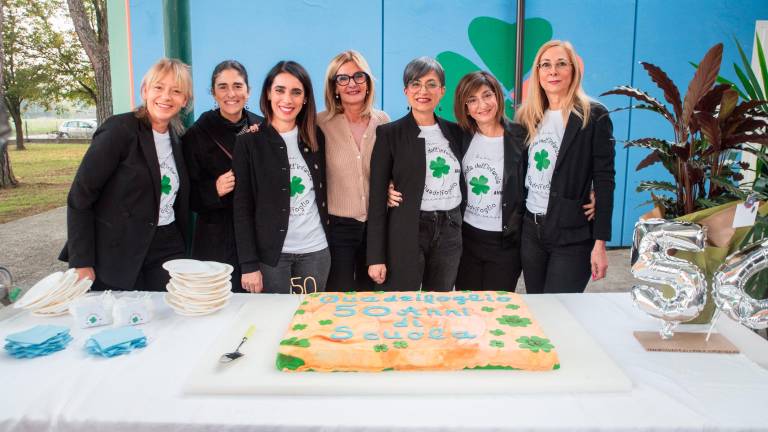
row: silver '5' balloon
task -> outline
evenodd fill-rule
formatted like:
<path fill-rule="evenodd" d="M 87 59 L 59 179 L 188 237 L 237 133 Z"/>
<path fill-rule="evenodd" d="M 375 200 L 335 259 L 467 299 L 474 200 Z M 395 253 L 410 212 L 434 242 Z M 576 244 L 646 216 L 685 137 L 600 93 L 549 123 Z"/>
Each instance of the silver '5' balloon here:
<path fill-rule="evenodd" d="M 716 273 L 713 280 L 713 297 L 719 310 L 726 313 L 735 320 L 753 329 L 763 329 L 768 327 L 768 299 L 758 300 L 751 297 L 744 290 L 744 286 L 751 276 L 764 269 L 768 268 L 768 238 L 750 245 L 743 249 L 728 256 Z"/>
<path fill-rule="evenodd" d="M 668 250 L 673 249 L 697 252 L 704 250 L 706 237 L 704 229 L 695 223 L 668 221 L 660 218 L 636 222 L 631 253 L 631 272 L 635 277 L 644 281 L 672 286 L 674 293 L 673 298 L 665 298 L 662 291 L 658 288 L 638 284 L 632 288 L 631 294 L 635 305 L 643 311 L 665 322 L 660 332 L 662 339 L 672 338 L 674 328 L 680 323 L 693 319 L 701 312 L 706 303 L 707 284 L 704 273 L 695 264 L 669 255 Z"/>

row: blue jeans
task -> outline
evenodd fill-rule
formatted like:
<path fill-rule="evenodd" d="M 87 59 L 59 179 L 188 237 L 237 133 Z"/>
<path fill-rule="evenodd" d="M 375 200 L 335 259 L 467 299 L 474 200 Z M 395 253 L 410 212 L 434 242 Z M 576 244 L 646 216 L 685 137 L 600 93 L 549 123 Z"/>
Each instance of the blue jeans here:
<path fill-rule="evenodd" d="M 263 293 L 291 293 L 300 294 L 300 287 L 306 286 L 307 293 L 315 292 L 315 288 L 308 277 L 314 278 L 317 292 L 324 292 L 330 268 L 330 250 L 326 248 L 319 251 L 303 254 L 281 253 L 278 263 L 274 267 L 262 263 L 261 268 L 263 279 Z"/>
<path fill-rule="evenodd" d="M 420 273 L 422 282 L 421 289 L 427 291 L 452 291 L 455 282 L 462 251 L 462 234 L 461 229 L 462 219 L 459 207 L 448 211 L 421 211 L 419 221 L 419 252 L 417 269 Z"/>

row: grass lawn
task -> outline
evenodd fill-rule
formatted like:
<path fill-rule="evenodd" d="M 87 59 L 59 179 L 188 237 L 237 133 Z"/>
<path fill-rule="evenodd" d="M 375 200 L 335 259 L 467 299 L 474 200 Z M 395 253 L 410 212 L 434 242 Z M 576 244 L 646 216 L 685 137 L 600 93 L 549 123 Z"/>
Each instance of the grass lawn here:
<path fill-rule="evenodd" d="M 22 119 L 26 136 L 27 130 L 30 135 L 39 135 L 57 131 L 60 124 L 67 120 L 66 119 L 50 118 L 34 118 L 32 119 Z M 12 120 L 10 124 L 13 131 L 11 137 L 15 139 L 15 128 Z"/>
<path fill-rule="evenodd" d="M 8 222 L 15 219 L 40 213 L 50 209 L 65 205 L 66 197 L 78 166 L 88 146 L 84 144 L 27 144 L 27 151 L 16 151 L 14 145 L 9 145 L 9 155 L 14 174 L 19 181 L 19 185 L 14 188 L 0 189 L 0 223 Z"/>

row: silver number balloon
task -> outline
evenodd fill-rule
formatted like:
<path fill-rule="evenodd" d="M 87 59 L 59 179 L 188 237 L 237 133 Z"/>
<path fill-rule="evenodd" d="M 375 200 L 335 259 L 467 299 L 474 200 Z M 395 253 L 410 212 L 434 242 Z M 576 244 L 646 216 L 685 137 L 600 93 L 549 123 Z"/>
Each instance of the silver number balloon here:
<path fill-rule="evenodd" d="M 664 321 L 660 334 L 663 339 L 672 338 L 674 328 L 680 323 L 693 319 L 701 312 L 707 301 L 707 283 L 704 274 L 698 266 L 685 260 L 671 256 L 668 251 L 672 249 L 696 252 L 702 251 L 705 247 L 706 235 L 704 229 L 699 225 L 693 223 L 669 221 L 660 218 L 636 222 L 633 240 L 631 258 L 631 271 L 634 276 L 641 280 L 670 286 L 674 291 L 672 298 L 666 298 L 659 288 L 643 285 L 637 285 L 632 288 L 631 294 L 635 305 L 641 310 Z"/>
<path fill-rule="evenodd" d="M 768 299 L 759 300 L 751 297 L 743 290 L 748 279 L 760 271 L 768 268 L 768 238 L 750 245 L 743 249 L 728 256 L 715 274 L 712 287 L 714 300 L 720 312 L 725 312 L 733 319 L 753 329 L 761 329 L 768 328 Z"/>

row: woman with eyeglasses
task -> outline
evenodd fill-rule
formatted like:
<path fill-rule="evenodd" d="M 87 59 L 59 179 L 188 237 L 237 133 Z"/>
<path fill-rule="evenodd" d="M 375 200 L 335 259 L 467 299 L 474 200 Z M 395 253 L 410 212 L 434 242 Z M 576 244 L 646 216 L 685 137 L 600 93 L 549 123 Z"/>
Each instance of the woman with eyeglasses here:
<path fill-rule="evenodd" d="M 411 290 L 450 291 L 453 287 L 461 253 L 461 213 L 460 162 L 462 155 L 460 147 L 461 134 L 457 125 L 436 115 L 435 110 L 445 93 L 445 74 L 441 65 L 431 57 L 420 57 L 410 62 L 405 68 L 403 76 L 404 90 L 411 111 L 401 119 L 378 127 L 371 162 L 371 172 L 367 255 L 369 276 L 388 290 Z M 389 182 L 402 194 L 403 204 L 387 210 Z"/>
<path fill-rule="evenodd" d="M 280 61 L 268 72 L 261 90 L 260 107 L 265 116 L 264 123 L 257 132 L 243 134 L 237 138 L 233 165 L 236 179 L 234 201 L 234 218 L 237 249 L 243 275 L 241 279 L 243 288 L 250 292 L 281 293 L 297 292 L 301 289 L 324 291 L 330 265 L 330 257 L 326 235 L 328 221 L 325 178 L 324 135 L 316 123 L 316 111 L 312 85 L 309 75 L 301 65 L 292 61 Z"/>
<path fill-rule="evenodd" d="M 240 269 L 235 242 L 233 218 L 233 193 L 236 181 L 232 168 L 232 161 L 236 138 L 262 122 L 263 118 L 245 109 L 250 93 L 247 71 L 242 64 L 234 60 L 224 60 L 214 68 L 211 78 L 211 91 L 218 108 L 203 113 L 182 137 L 185 159 L 189 172 L 191 186 L 190 207 L 198 216 L 195 228 L 192 254 L 193 258 L 227 263 L 233 266 L 232 283 L 236 291 L 242 291 L 240 283 Z"/>
<path fill-rule="evenodd" d="M 615 154 L 612 124 L 605 107 L 591 100 L 582 89 L 582 71 L 577 62 L 577 56 L 570 42 L 553 40 L 544 44 L 536 55 L 527 98 L 516 113 L 516 120 L 527 130 L 527 169 L 524 182 L 526 194 L 522 236 L 522 265 L 527 293 L 549 293 L 584 292 L 591 274 L 593 281 L 605 277 L 608 264 L 605 243 L 611 239 L 611 222 L 615 181 L 614 158 Z M 594 190 L 595 204 L 594 220 L 590 222 L 582 209 L 589 200 L 590 190 Z"/>
<path fill-rule="evenodd" d="M 375 143 L 377 126 L 390 121 L 388 114 L 373 108 L 375 86 L 368 63 L 359 52 L 349 50 L 339 54 L 332 59 L 326 71 L 325 96 L 326 110 L 318 114 L 318 124 L 325 134 L 328 195 L 328 210 L 330 222 L 328 239 L 331 257 L 331 266 L 326 289 L 330 291 L 363 291 L 373 289 L 374 284 L 368 275 L 365 262 L 371 154 Z"/>

